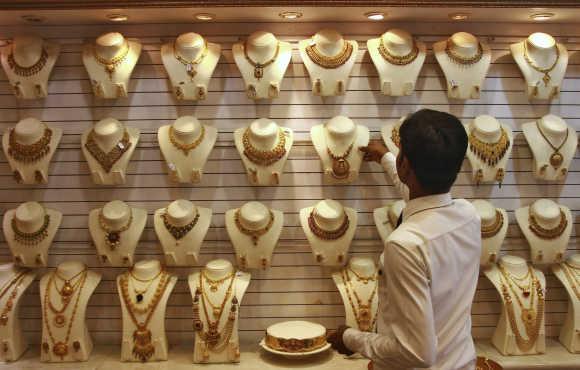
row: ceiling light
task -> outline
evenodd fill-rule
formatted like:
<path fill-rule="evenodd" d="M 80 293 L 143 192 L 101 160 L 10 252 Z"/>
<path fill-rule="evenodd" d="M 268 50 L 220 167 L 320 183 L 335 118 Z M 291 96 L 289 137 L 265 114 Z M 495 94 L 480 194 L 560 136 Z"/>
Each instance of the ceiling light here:
<path fill-rule="evenodd" d="M 202 21 L 210 21 L 215 19 L 215 15 L 210 13 L 198 13 L 194 15 L 196 19 Z"/>
<path fill-rule="evenodd" d="M 468 19 L 470 15 L 469 13 L 451 13 L 453 14 L 449 14 L 449 18 L 452 20 L 456 21 L 460 21 Z"/>
<path fill-rule="evenodd" d="M 546 12 L 542 13 L 537 13 L 530 15 L 530 18 L 535 21 L 545 21 L 550 19 L 554 17 L 556 15 L 553 13 Z"/>
<path fill-rule="evenodd" d="M 41 23 L 45 21 L 45 17 L 41 16 L 33 15 L 24 15 L 20 17 L 25 21 L 29 23 Z"/>
<path fill-rule="evenodd" d="M 368 12 L 364 14 L 368 19 L 375 21 L 379 21 L 384 19 L 385 17 L 385 13 L 381 12 Z"/>
<path fill-rule="evenodd" d="M 300 18 L 303 16 L 303 13 L 296 11 L 286 11 L 279 13 L 279 15 L 282 18 L 292 20 Z"/>
<path fill-rule="evenodd" d="M 114 13 L 112 14 L 108 14 L 107 17 L 110 21 L 115 22 L 124 22 L 128 20 L 128 16 L 124 14 Z"/>

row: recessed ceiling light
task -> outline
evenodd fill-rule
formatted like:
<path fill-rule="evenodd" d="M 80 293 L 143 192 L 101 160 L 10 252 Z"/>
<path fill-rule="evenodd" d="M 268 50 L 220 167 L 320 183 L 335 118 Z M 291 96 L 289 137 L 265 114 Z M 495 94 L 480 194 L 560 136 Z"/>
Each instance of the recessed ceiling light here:
<path fill-rule="evenodd" d="M 42 16 L 32 15 L 24 15 L 20 17 L 25 21 L 29 23 L 40 23 L 44 22 L 46 18 Z"/>
<path fill-rule="evenodd" d="M 124 22 L 128 20 L 128 16 L 124 14 L 116 13 L 112 13 L 114 14 L 108 14 L 107 17 L 110 21 L 115 22 Z"/>
<path fill-rule="evenodd" d="M 530 15 L 530 17 L 532 20 L 539 21 L 543 21 L 548 20 L 554 17 L 556 15 L 553 13 L 545 12 L 543 13 L 537 13 Z"/>
<path fill-rule="evenodd" d="M 303 13 L 296 11 L 286 11 L 279 13 L 279 15 L 282 18 L 292 20 L 300 18 L 303 16 Z"/>
<path fill-rule="evenodd" d="M 215 15 L 210 13 L 199 13 L 195 14 L 195 16 L 196 19 L 202 21 L 208 21 L 213 20 L 215 19 Z"/>
<path fill-rule="evenodd" d="M 379 21 L 384 19 L 385 17 L 385 13 L 381 12 L 368 12 L 364 14 L 368 19 L 375 21 Z"/>
<path fill-rule="evenodd" d="M 451 13 L 453 14 L 449 14 L 449 18 L 455 21 L 460 21 L 468 19 L 470 15 L 469 13 Z"/>

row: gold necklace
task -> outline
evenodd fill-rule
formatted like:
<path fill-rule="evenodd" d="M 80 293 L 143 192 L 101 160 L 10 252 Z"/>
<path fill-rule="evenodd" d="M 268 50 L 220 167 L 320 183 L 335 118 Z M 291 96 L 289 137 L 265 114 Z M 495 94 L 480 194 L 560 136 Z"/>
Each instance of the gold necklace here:
<path fill-rule="evenodd" d="M 126 59 L 128 55 L 130 50 L 130 44 L 126 39 L 121 50 L 114 56 L 110 59 L 105 58 L 99 55 L 95 46 L 92 46 L 92 53 L 94 58 L 96 62 L 105 68 L 105 71 L 108 75 L 110 80 L 112 81 L 113 75 L 119 65 L 121 65 Z"/>
<path fill-rule="evenodd" d="M 114 165 L 129 149 L 132 145 L 128 132 L 125 128 L 121 139 L 109 152 L 105 152 L 100 148 L 95 139 L 94 129 L 88 134 L 86 144 L 85 142 L 85 147 L 88 151 L 107 173 L 109 173 Z"/>
<path fill-rule="evenodd" d="M 417 44 L 415 40 L 413 40 L 412 50 L 408 54 L 400 56 L 391 53 L 383 42 L 383 38 L 381 36 L 379 45 L 378 50 L 381 56 L 389 63 L 394 65 L 401 66 L 407 65 L 413 62 L 417 57 L 419 53 L 419 49 Z"/>
<path fill-rule="evenodd" d="M 173 43 L 173 54 L 176 60 L 178 61 L 186 67 L 186 71 L 192 82 L 197 72 L 195 66 L 201 63 L 207 54 L 208 50 L 207 42 L 205 39 L 203 49 L 194 59 L 190 60 L 180 55 L 177 49 L 175 40 Z"/>
<path fill-rule="evenodd" d="M 335 55 L 331 56 L 327 56 L 323 54 L 319 51 L 314 43 L 306 47 L 305 51 L 308 56 L 314 63 L 323 68 L 330 69 L 335 69 L 345 64 L 350 58 L 353 52 L 353 47 L 351 43 L 346 40 L 343 40 L 343 45 L 341 50 Z"/>
<path fill-rule="evenodd" d="M 561 208 L 560 211 L 560 221 L 558 225 L 550 229 L 542 227 L 537 221 L 534 215 L 532 214 L 530 208 L 529 213 L 529 229 L 538 237 L 542 239 L 553 239 L 557 238 L 562 235 L 568 225 L 568 221 L 564 212 Z"/>
<path fill-rule="evenodd" d="M 9 314 L 12 310 L 14 306 L 14 301 L 17 297 L 19 288 L 23 282 L 28 270 L 22 270 L 7 281 L 0 290 L 0 300 L 12 289 L 8 297 L 0 314 L 0 326 L 7 326 L 9 319 Z"/>
<path fill-rule="evenodd" d="M 497 235 L 502 228 L 504 223 L 504 217 L 501 211 L 500 211 L 496 209 L 494 222 L 490 225 L 481 225 L 481 234 L 482 238 L 486 239 L 491 238 Z"/>
<path fill-rule="evenodd" d="M 99 211 L 98 216 L 99 225 L 101 229 L 105 235 L 104 239 L 106 244 L 110 249 L 112 251 L 116 250 L 120 246 L 121 242 L 121 233 L 129 229 L 132 223 L 133 217 L 132 209 L 130 207 L 129 212 L 129 217 L 127 223 L 120 228 L 115 230 L 110 227 L 107 223 L 105 219 L 101 208 Z"/>
<path fill-rule="evenodd" d="M 204 274 L 203 278 L 210 286 L 210 290 L 213 292 L 217 292 L 218 289 L 221 284 L 231 278 L 236 274 L 233 272 L 222 279 L 214 280 L 210 278 L 202 271 Z"/>
<path fill-rule="evenodd" d="M 278 133 L 278 138 L 276 146 L 269 150 L 261 150 L 254 147 L 251 142 L 250 137 L 250 129 L 248 128 L 243 132 L 242 143 L 244 149 L 243 154 L 253 163 L 263 166 L 269 166 L 283 158 L 286 153 L 286 140 L 284 131 L 280 127 Z"/>
<path fill-rule="evenodd" d="M 391 131 L 391 140 L 395 145 L 398 148 L 400 148 L 400 140 L 399 127 L 394 125 Z"/>
<path fill-rule="evenodd" d="M 566 135 L 564 139 L 560 145 L 556 146 L 550 141 L 541 128 L 539 120 L 536 121 L 536 126 L 540 134 L 547 144 L 552 148 L 553 152 L 550 156 L 549 161 L 552 166 L 556 169 L 560 167 L 564 160 L 564 156 L 560 153 L 560 149 L 565 145 L 568 140 L 569 134 L 569 130 L 570 129 L 566 128 Z"/>
<path fill-rule="evenodd" d="M 459 54 L 453 50 L 453 43 L 451 39 L 447 39 L 446 43 L 445 52 L 451 61 L 461 65 L 472 65 L 478 62 L 482 59 L 483 53 L 483 48 L 480 42 L 478 42 L 478 49 L 476 54 L 470 57 L 465 57 Z"/>
<path fill-rule="evenodd" d="M 308 221 L 309 227 L 312 233 L 319 238 L 325 240 L 336 240 L 340 238 L 345 234 L 349 227 L 350 222 L 348 216 L 345 212 L 342 224 L 334 230 L 330 230 L 330 231 L 322 229 L 317 223 L 314 214 L 314 210 L 312 210 L 309 216 Z"/>
<path fill-rule="evenodd" d="M 254 246 L 258 245 L 259 238 L 267 233 L 271 228 L 273 224 L 274 220 L 274 214 L 272 210 L 269 210 L 269 220 L 267 224 L 263 228 L 255 229 L 250 229 L 245 227 L 242 223 L 240 219 L 240 209 L 235 210 L 234 218 L 235 224 L 237 228 L 241 233 L 251 237 Z"/>
<path fill-rule="evenodd" d="M 358 273 L 349 266 L 348 265 L 347 269 L 354 274 L 357 280 L 357 281 L 361 282 L 365 285 L 366 285 L 370 282 L 374 282 L 376 281 L 378 276 L 377 275 L 376 273 L 370 276 L 362 276 L 362 275 Z"/>
<path fill-rule="evenodd" d="M 52 284 L 52 285 L 59 295 L 61 299 L 61 309 L 55 307 L 50 296 L 47 300 L 48 305 L 50 310 L 53 314 L 53 323 L 55 327 L 60 328 L 64 327 L 66 324 L 66 317 L 64 314 L 70 303 L 73 296 L 79 287 L 83 279 L 84 274 L 87 272 L 87 267 L 85 264 L 84 268 L 72 277 L 68 279 L 62 277 L 58 272 L 58 267 L 47 283 Z M 63 282 L 63 286 L 59 289 L 56 283 L 55 277 Z M 76 281 L 72 284 L 70 283 Z"/>
<path fill-rule="evenodd" d="M 48 53 L 43 45 L 41 50 L 41 54 L 37 62 L 30 66 L 26 67 L 19 65 L 16 61 L 14 57 L 14 47 L 11 51 L 7 57 L 7 61 L 10 68 L 15 74 L 21 77 L 30 77 L 35 75 L 39 73 L 45 66 L 48 59 Z"/>
<path fill-rule="evenodd" d="M 50 152 L 50 143 L 52 136 L 52 130 L 43 124 L 45 128 L 42 136 L 35 142 L 31 144 L 21 144 L 16 140 L 14 128 L 10 129 L 9 136 L 9 140 L 8 153 L 14 160 L 28 164 L 37 162 L 44 157 Z"/>
<path fill-rule="evenodd" d="M 144 295 L 150 287 L 154 281 L 158 278 L 164 273 L 164 269 L 162 268 L 158 271 L 156 275 L 149 279 L 143 279 L 139 278 L 133 274 L 133 268 L 131 267 L 128 272 L 129 272 L 129 282 L 132 284 L 135 295 L 135 301 L 138 305 L 143 301 Z M 140 314 L 145 313 L 152 307 L 148 306 L 143 308 L 139 307 L 135 307 L 135 312 Z M 137 289 L 135 282 L 136 281 L 147 284 L 144 289 Z M 163 278 L 169 278 L 166 273 Z"/>
<path fill-rule="evenodd" d="M 349 268 L 342 270 L 342 277 L 344 284 L 346 294 L 357 323 L 359 330 L 369 332 L 373 330 L 378 316 L 376 312 L 373 316 L 372 304 L 378 288 L 378 284 L 375 285 L 369 297 L 364 304 L 363 301 L 358 294 L 355 289 L 351 284 L 351 280 L 348 272 Z M 358 304 L 355 306 L 352 296 L 353 294 Z"/>
<path fill-rule="evenodd" d="M 50 224 L 50 216 L 45 212 L 43 223 L 39 229 L 35 231 L 31 232 L 25 232 L 20 230 L 17 224 L 16 217 L 13 217 L 11 221 L 11 227 L 14 234 L 14 240 L 19 243 L 28 246 L 33 246 L 38 244 L 45 239 L 48 235 L 48 228 Z"/>
<path fill-rule="evenodd" d="M 566 262 L 560 265 L 562 269 L 570 286 L 571 286 L 575 294 L 577 299 L 580 300 L 580 280 L 578 276 L 578 268 Z"/>
<path fill-rule="evenodd" d="M 178 141 L 175 135 L 175 130 L 173 126 L 169 126 L 169 138 L 172 145 L 179 150 L 183 152 L 183 154 L 187 156 L 191 150 L 193 150 L 199 146 L 202 142 L 205 136 L 205 126 L 201 124 L 200 132 L 199 136 L 191 143 L 184 144 Z"/>
<path fill-rule="evenodd" d="M 350 164 L 347 159 L 351 152 L 354 144 L 354 142 L 349 145 L 346 151 L 341 154 L 336 154 L 331 151 L 330 147 L 327 146 L 327 153 L 332 160 L 332 169 L 331 174 L 334 178 L 339 179 L 344 179 L 348 178 L 350 171 Z"/>
<path fill-rule="evenodd" d="M 275 52 L 272 58 L 262 63 L 259 63 L 251 59 L 247 51 L 247 43 L 243 43 L 244 56 L 248 63 L 255 69 L 253 74 L 256 79 L 259 80 L 263 77 L 264 73 L 264 68 L 269 66 L 275 62 L 278 56 L 280 48 L 280 42 L 277 42 Z"/>
<path fill-rule="evenodd" d="M 510 145 L 510 140 L 505 129 L 500 126 L 501 133 L 498 141 L 494 143 L 488 143 L 481 140 L 475 135 L 474 130 L 471 131 L 468 138 L 470 151 L 482 162 L 490 167 L 495 166 L 505 155 Z"/>
<path fill-rule="evenodd" d="M 550 71 L 551 73 L 558 63 L 560 58 L 560 52 L 559 48 L 557 44 L 555 45 L 556 57 L 552 65 L 546 68 L 540 67 L 533 61 L 529 55 L 527 45 L 527 41 L 524 41 L 523 44 L 524 54 L 524 58 L 530 67 L 536 71 L 543 74 L 542 80 L 545 86 L 548 86 L 548 84 L 551 80 Z"/>
<path fill-rule="evenodd" d="M 220 317 L 222 313 L 223 309 L 223 305 L 217 305 L 212 302 L 209 297 L 205 288 L 201 289 L 203 296 L 203 301 L 208 303 L 212 309 L 213 317 L 216 319 Z M 228 275 L 230 280 L 224 298 L 224 302 L 227 301 L 232 290 L 234 279 L 235 281 L 235 274 L 233 273 Z M 207 276 L 203 270 L 200 274 L 200 277 L 203 277 L 207 282 Z M 213 286 L 208 281 L 207 285 Z"/>
<path fill-rule="evenodd" d="M 181 226 L 176 226 L 170 223 L 166 210 L 161 216 L 163 220 L 164 225 L 166 229 L 173 237 L 176 241 L 176 245 L 179 245 L 179 240 L 186 236 L 196 225 L 198 221 L 200 216 L 199 212 L 197 212 L 193 219 L 185 225 Z"/>
<path fill-rule="evenodd" d="M 533 278 L 532 280 L 533 273 L 532 269 L 529 265 L 526 274 L 522 277 L 518 277 L 508 271 L 500 264 L 498 264 L 498 267 L 501 271 L 504 276 L 505 276 L 522 291 L 522 296 L 527 299 L 530 295 L 532 290 L 532 286 Z"/>

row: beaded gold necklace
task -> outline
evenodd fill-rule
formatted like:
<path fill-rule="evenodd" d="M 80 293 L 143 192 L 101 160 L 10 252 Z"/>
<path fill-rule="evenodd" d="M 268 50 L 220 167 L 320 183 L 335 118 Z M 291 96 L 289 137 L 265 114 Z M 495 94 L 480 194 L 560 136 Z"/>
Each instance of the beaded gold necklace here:
<path fill-rule="evenodd" d="M 483 49 L 482 45 L 478 41 L 478 49 L 475 55 L 469 57 L 465 57 L 457 53 L 453 48 L 453 43 L 450 38 L 446 42 L 445 52 L 451 61 L 457 64 L 464 65 L 469 66 L 467 65 L 472 65 L 478 63 L 482 59 L 483 53 Z"/>
<path fill-rule="evenodd" d="M 314 210 L 312 210 L 309 216 L 308 221 L 309 227 L 312 233 L 319 238 L 325 240 L 336 240 L 340 238 L 345 234 L 349 227 L 350 221 L 348 216 L 345 212 L 342 224 L 334 230 L 324 230 L 317 224 L 314 213 Z"/>
<path fill-rule="evenodd" d="M 553 228 L 545 228 L 540 225 L 537 221 L 535 217 L 531 212 L 531 207 L 529 210 L 529 229 L 538 237 L 542 239 L 555 239 L 562 235 L 568 225 L 568 221 L 564 212 L 561 208 L 560 210 L 560 220 L 558 225 Z"/>
<path fill-rule="evenodd" d="M 500 127 L 501 132 L 499 140 L 494 143 L 489 143 L 481 140 L 475 135 L 474 130 L 471 131 L 468 138 L 470 151 L 480 160 L 489 167 L 495 166 L 505 155 L 510 145 L 510 140 L 505 129 Z"/>
<path fill-rule="evenodd" d="M 48 228 L 50 224 L 50 216 L 45 213 L 43 223 L 39 229 L 35 231 L 31 232 L 24 232 L 19 229 L 17 224 L 16 217 L 13 217 L 11 221 L 11 227 L 14 234 L 14 240 L 19 243 L 28 246 L 34 246 L 38 244 L 45 239 L 48 235 Z"/>
<path fill-rule="evenodd" d="M 269 166 L 283 158 L 286 153 L 286 139 L 284 131 L 280 127 L 278 133 L 278 137 L 276 146 L 269 150 L 261 150 L 254 147 L 250 139 L 250 129 L 248 128 L 243 132 L 242 143 L 244 149 L 243 154 L 253 163 L 263 166 Z"/>
<path fill-rule="evenodd" d="M 244 56 L 247 62 L 255 69 L 253 74 L 255 78 L 259 80 L 263 77 L 264 73 L 264 68 L 269 66 L 275 62 L 279 54 L 280 48 L 280 42 L 277 43 L 274 55 L 268 60 L 264 62 L 260 63 L 253 60 L 249 55 L 247 49 L 247 42 L 243 46 Z"/>
<path fill-rule="evenodd" d="M 498 234 L 501 229 L 502 229 L 504 222 L 504 217 L 501 211 L 500 211 L 496 209 L 494 222 L 492 224 L 488 225 L 481 225 L 481 236 L 485 239 L 493 237 Z"/>
<path fill-rule="evenodd" d="M 105 71 L 108 75 L 110 80 L 112 81 L 114 72 L 116 71 L 117 67 L 123 63 L 126 59 L 128 55 L 130 50 L 130 44 L 126 39 L 123 45 L 116 55 L 109 59 L 106 58 L 99 55 L 95 46 L 92 46 L 92 54 L 94 58 L 97 63 L 104 67 Z"/>
<path fill-rule="evenodd" d="M 14 50 L 11 51 L 7 58 L 7 61 L 10 68 L 15 74 L 21 77 L 30 77 L 35 75 L 39 73 L 45 66 L 48 59 L 48 53 L 43 44 L 41 54 L 37 62 L 30 66 L 26 67 L 19 65 L 16 61 L 14 57 Z"/>
<path fill-rule="evenodd" d="M 335 69 L 345 64 L 350 58 L 353 52 L 353 47 L 351 43 L 344 39 L 342 48 L 336 55 L 332 56 L 327 56 L 321 53 L 318 49 L 314 43 L 306 47 L 305 51 L 308 56 L 314 63 L 323 68 L 330 69 Z"/>
<path fill-rule="evenodd" d="M 0 299 L 3 299 L 10 290 L 8 297 L 0 314 L 0 326 L 7 326 L 9 319 L 9 314 L 15 306 L 13 301 L 17 298 L 19 288 L 23 282 L 26 275 L 29 271 L 27 270 L 22 270 L 9 279 L 5 283 L 0 290 Z"/>
<path fill-rule="evenodd" d="M 366 302 L 362 300 L 356 290 L 352 285 L 351 279 L 349 272 L 350 268 L 341 270 L 341 272 L 347 298 L 349 302 L 359 330 L 368 332 L 372 331 L 376 323 L 377 317 L 378 316 L 376 312 L 373 313 L 372 304 L 378 289 L 378 284 L 376 284 L 377 277 L 377 273 L 367 279 L 375 282 L 374 287 Z M 353 295 L 356 301 L 356 306 L 352 297 Z"/>
<path fill-rule="evenodd" d="M 407 65 L 413 62 L 417 57 L 419 53 L 419 49 L 417 44 L 414 39 L 411 51 L 408 54 L 400 56 L 391 53 L 384 43 L 383 39 L 381 36 L 379 45 L 378 50 L 381 56 L 389 63 L 394 65 L 401 66 Z"/>
<path fill-rule="evenodd" d="M 391 131 L 391 140 L 395 145 L 396 147 L 400 148 L 400 140 L 399 127 L 394 125 Z"/>
<path fill-rule="evenodd" d="M 175 130 L 173 126 L 169 126 L 169 138 L 172 145 L 183 153 L 186 157 L 192 149 L 193 150 L 199 146 L 203 142 L 205 135 L 205 126 L 201 124 L 200 132 L 199 136 L 191 143 L 184 144 L 178 141 L 175 135 Z"/>
<path fill-rule="evenodd" d="M 166 229 L 173 237 L 176 241 L 176 245 L 179 245 L 179 240 L 186 236 L 196 225 L 198 221 L 200 216 L 199 212 L 197 212 L 193 219 L 185 225 L 181 226 L 176 226 L 171 223 L 168 216 L 167 211 L 164 211 L 161 216 L 163 220 L 164 225 Z"/>
<path fill-rule="evenodd" d="M 104 239 L 105 243 L 110 249 L 112 251 L 116 250 L 121 244 L 121 233 L 127 231 L 131 226 L 133 219 L 133 213 L 131 207 L 129 210 L 129 217 L 127 223 L 118 229 L 112 229 L 107 223 L 103 214 L 102 209 L 99 210 L 98 217 L 99 225 L 101 229 L 104 233 Z"/>
<path fill-rule="evenodd" d="M 205 39 L 203 49 L 194 59 L 190 60 L 182 56 L 178 51 L 175 40 L 172 47 L 173 49 L 173 54 L 176 60 L 178 61 L 186 67 L 186 71 L 192 82 L 197 73 L 197 69 L 196 71 L 195 66 L 201 63 L 207 54 L 208 50 L 207 42 Z"/>
<path fill-rule="evenodd" d="M 568 262 L 564 262 L 564 263 L 560 265 L 569 284 L 572 288 L 575 294 L 577 300 L 580 300 L 580 287 L 579 268 L 572 265 Z"/>
<path fill-rule="evenodd" d="M 263 228 L 255 229 L 250 229 L 244 226 L 241 221 L 240 209 L 237 209 L 234 214 L 234 218 L 235 224 L 238 230 L 243 234 L 251 237 L 254 246 L 258 245 L 259 238 L 267 233 L 271 228 L 273 224 L 274 220 L 274 214 L 272 210 L 269 210 L 269 219 L 267 224 Z"/>
<path fill-rule="evenodd" d="M 20 143 L 16 140 L 14 127 L 9 131 L 9 140 L 8 153 L 14 160 L 25 163 L 33 163 L 38 161 L 47 155 L 50 151 L 50 144 L 53 131 L 45 125 L 44 134 L 35 142 L 31 144 L 24 144 Z"/>
<path fill-rule="evenodd" d="M 121 139 L 109 152 L 105 152 L 100 148 L 95 139 L 94 129 L 88 134 L 86 144 L 85 142 L 85 147 L 88 151 L 107 173 L 109 173 L 116 162 L 130 149 L 132 145 L 128 131 L 125 129 Z"/>

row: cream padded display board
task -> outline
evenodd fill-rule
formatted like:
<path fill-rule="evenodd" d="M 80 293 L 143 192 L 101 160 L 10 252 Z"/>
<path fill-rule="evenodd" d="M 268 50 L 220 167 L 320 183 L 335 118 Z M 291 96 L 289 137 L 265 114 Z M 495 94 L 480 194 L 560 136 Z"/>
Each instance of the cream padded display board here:
<path fill-rule="evenodd" d="M 240 310 L 240 339 L 256 347 L 267 326 L 286 320 L 311 320 L 332 329 L 344 321 L 344 307 L 330 275 L 315 262 L 299 221 L 298 211 L 327 198 L 339 200 L 344 206 L 358 209 L 358 226 L 348 255 L 377 258 L 383 248 L 373 220 L 373 210 L 401 198 L 377 164 L 362 164 L 359 178 L 351 185 L 329 186 L 324 184 L 319 160 L 309 136 L 310 128 L 340 114 L 360 124 L 369 127 L 372 138 L 379 139 L 381 127 L 423 106 L 452 112 L 466 123 L 480 114 L 490 114 L 514 130 L 515 142 L 501 190 L 495 185 L 474 186 L 466 160 L 453 191 L 455 196 L 490 200 L 494 206 L 508 210 L 509 229 L 501 252 L 529 258 L 529 247 L 515 222 L 514 210 L 544 197 L 571 208 L 574 225 L 567 253 L 579 252 L 580 180 L 580 155 L 576 153 L 567 178 L 557 183 L 543 183 L 532 177 L 532 157 L 521 131 L 521 125 L 549 113 L 562 116 L 575 131 L 580 131 L 580 29 L 576 26 L 539 24 L 401 23 L 307 23 L 293 24 L 220 22 L 187 24 L 41 26 L 24 28 L 0 27 L 0 37 L 7 38 L 27 30 L 41 34 L 46 39 L 60 42 L 62 50 L 48 86 L 50 94 L 44 101 L 17 102 L 4 75 L 0 73 L 0 132 L 26 117 L 34 117 L 65 132 L 53 159 L 48 185 L 20 186 L 13 182 L 5 156 L 0 156 L 0 209 L 2 213 L 32 199 L 63 213 L 63 222 L 50 249 L 48 261 L 50 268 L 65 260 L 85 261 L 91 270 L 104 276 L 87 309 L 87 324 L 96 344 L 121 343 L 121 314 L 114 278 L 125 269 L 100 266 L 87 227 L 88 212 L 116 198 L 148 212 L 147 224 L 135 252 L 135 261 L 163 257 L 153 227 L 153 212 L 176 199 L 186 199 L 213 211 L 212 221 L 200 252 L 197 268 L 218 257 L 235 262 L 234 252 L 225 229 L 224 213 L 254 199 L 284 213 L 284 229 L 268 270 L 255 272 Z M 143 51 L 128 86 L 128 98 L 109 102 L 94 100 L 81 57 L 82 44 L 114 29 L 143 43 Z M 257 30 L 267 30 L 293 45 L 291 63 L 282 82 L 280 96 L 273 101 L 256 104 L 246 97 L 243 83 L 232 56 L 232 45 Z M 222 55 L 208 87 L 207 98 L 194 104 L 176 103 L 160 58 L 160 46 L 191 30 L 222 46 Z M 442 74 L 431 52 L 431 44 L 459 30 L 469 32 L 487 41 L 492 51 L 492 63 L 481 92 L 480 100 L 449 104 Z M 538 30 L 552 34 L 570 50 L 571 58 L 560 97 L 550 106 L 530 103 L 525 93 L 525 83 L 508 47 Z M 294 131 L 295 141 L 278 186 L 251 187 L 233 142 L 233 131 L 265 116 Z M 394 99 L 380 94 L 377 72 L 366 50 L 366 40 L 377 37 L 392 27 L 406 29 L 428 46 L 429 52 L 412 95 Z M 157 129 L 187 114 L 218 130 L 217 140 L 199 184 L 184 186 L 169 181 L 157 142 Z M 310 81 L 296 44 L 323 28 L 332 28 L 360 45 L 345 96 L 324 100 L 312 94 Z M 95 186 L 80 149 L 80 134 L 105 117 L 113 117 L 141 132 L 140 140 L 127 169 L 126 184 L 116 186 Z M 192 347 L 191 295 L 186 283 L 190 267 L 169 267 L 172 274 L 180 277 L 167 306 L 166 329 L 170 345 Z M 486 279 L 481 277 L 473 308 L 473 334 L 480 339 L 491 337 L 500 312 L 499 295 Z M 568 295 L 552 273 L 547 273 L 546 335 L 557 338 L 565 316 Z M 41 318 L 37 280 L 24 297 L 22 311 L 26 333 L 32 343 L 40 341 Z M 0 240 L 0 262 L 9 262 L 11 257 L 3 236 Z"/>

